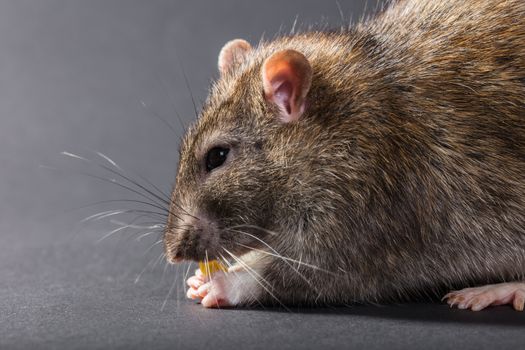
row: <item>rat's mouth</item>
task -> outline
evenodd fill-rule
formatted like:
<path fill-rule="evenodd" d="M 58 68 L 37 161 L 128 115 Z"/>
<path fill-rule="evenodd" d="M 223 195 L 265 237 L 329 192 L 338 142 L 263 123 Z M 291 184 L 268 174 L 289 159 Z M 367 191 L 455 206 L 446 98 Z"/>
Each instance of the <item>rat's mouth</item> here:
<path fill-rule="evenodd" d="M 169 262 L 174 263 L 185 261 L 201 261 L 210 257 L 215 257 L 216 253 L 208 239 L 202 239 L 202 230 L 186 230 L 186 232 L 166 232 L 164 240 L 165 242 L 165 246 L 166 256 Z"/>
<path fill-rule="evenodd" d="M 166 257 L 170 263 L 178 263 L 184 261 L 200 261 L 220 259 L 230 259 L 250 252 L 256 250 L 264 249 L 266 245 L 265 241 L 252 233 L 246 232 L 242 234 L 238 232 L 218 228 L 212 231 L 199 228 L 189 228 L 191 229 L 179 230 L 172 229 L 165 232 L 164 241 Z"/>
<path fill-rule="evenodd" d="M 267 246 L 266 239 L 270 231 L 259 226 L 239 222 L 230 218 L 218 218 L 208 213 L 179 210 L 168 222 L 164 237 L 165 252 L 168 262 L 177 263 L 184 261 L 199 261 L 219 259 L 230 259 Z"/>

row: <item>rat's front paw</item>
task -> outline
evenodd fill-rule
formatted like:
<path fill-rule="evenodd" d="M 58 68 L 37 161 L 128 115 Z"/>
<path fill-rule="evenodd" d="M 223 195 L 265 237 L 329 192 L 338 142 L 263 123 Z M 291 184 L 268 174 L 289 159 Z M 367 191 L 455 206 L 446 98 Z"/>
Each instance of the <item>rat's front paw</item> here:
<path fill-rule="evenodd" d="M 227 274 L 221 271 L 215 273 L 209 278 L 202 273 L 200 269 L 197 269 L 194 276 L 190 277 L 187 281 L 189 288 L 187 292 L 187 297 L 195 300 L 199 300 L 204 307 L 208 308 L 212 308 L 234 306 L 228 295 L 228 283 Z"/>

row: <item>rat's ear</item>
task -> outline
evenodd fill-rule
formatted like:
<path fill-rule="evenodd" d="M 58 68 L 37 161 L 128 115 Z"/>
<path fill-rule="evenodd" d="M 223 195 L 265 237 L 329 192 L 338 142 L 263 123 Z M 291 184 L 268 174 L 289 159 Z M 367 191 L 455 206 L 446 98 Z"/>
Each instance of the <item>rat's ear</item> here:
<path fill-rule="evenodd" d="M 283 122 L 290 122 L 298 120 L 305 110 L 305 99 L 311 85 L 312 77 L 312 69 L 310 63 L 304 55 L 294 50 L 283 50 L 275 53 L 266 59 L 262 67 L 262 75 L 263 87 L 266 100 L 278 106 L 280 111 L 280 117 Z"/>
<path fill-rule="evenodd" d="M 223 75 L 243 62 L 246 56 L 252 49 L 251 45 L 246 41 L 242 39 L 235 39 L 226 43 L 221 50 L 219 54 L 218 61 L 218 67 L 221 75 Z"/>

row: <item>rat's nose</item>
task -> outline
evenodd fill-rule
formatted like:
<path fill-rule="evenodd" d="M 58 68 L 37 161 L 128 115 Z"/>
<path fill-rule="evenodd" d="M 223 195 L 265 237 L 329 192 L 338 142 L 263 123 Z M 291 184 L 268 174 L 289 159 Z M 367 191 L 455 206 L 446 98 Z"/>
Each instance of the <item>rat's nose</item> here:
<path fill-rule="evenodd" d="M 179 263 L 183 261 L 182 254 L 181 252 L 178 252 L 174 254 L 170 254 L 167 256 L 168 261 L 173 264 Z"/>
<path fill-rule="evenodd" d="M 181 262 L 186 259 L 188 254 L 188 250 L 192 244 L 188 238 L 189 235 L 188 230 L 183 230 L 183 232 L 176 230 L 175 232 L 171 231 L 165 233 L 164 241 L 166 258 L 171 263 L 176 263 Z"/>
<path fill-rule="evenodd" d="M 199 230 L 196 226 L 197 220 L 195 216 L 180 211 L 176 216 L 176 220 L 169 222 L 164 238 L 165 251 L 167 259 L 170 263 L 177 263 L 187 259 L 191 259 L 194 252 L 197 239 L 198 238 L 196 234 Z"/>
<path fill-rule="evenodd" d="M 171 228 L 165 232 L 164 239 L 165 252 L 167 260 L 171 263 L 177 263 L 183 261 L 186 257 L 189 244 L 189 239 L 190 233 L 188 228 Z"/>

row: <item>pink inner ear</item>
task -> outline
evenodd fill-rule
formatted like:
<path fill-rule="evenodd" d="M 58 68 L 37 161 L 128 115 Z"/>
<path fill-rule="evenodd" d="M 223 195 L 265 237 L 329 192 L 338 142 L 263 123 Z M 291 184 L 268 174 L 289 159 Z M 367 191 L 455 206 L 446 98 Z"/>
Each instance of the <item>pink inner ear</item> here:
<path fill-rule="evenodd" d="M 298 52 L 293 50 L 285 50 L 273 54 L 263 63 L 262 72 L 263 87 L 266 99 L 278 107 L 280 111 L 279 115 L 279 119 L 285 123 L 297 121 L 303 113 L 305 108 L 305 99 L 311 85 L 312 71 L 311 67 L 305 56 Z"/>
<path fill-rule="evenodd" d="M 290 81 L 282 81 L 275 89 L 273 99 L 275 104 L 289 115 L 292 113 L 291 102 L 293 91 L 293 87 Z"/>
<path fill-rule="evenodd" d="M 229 71 L 233 69 L 244 61 L 246 57 L 251 50 L 250 44 L 244 40 L 240 39 L 235 39 L 226 43 L 220 52 L 218 60 L 218 67 L 221 74 L 225 74 Z"/>

